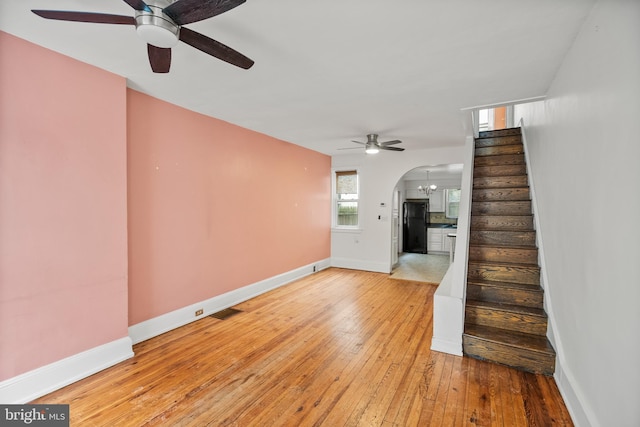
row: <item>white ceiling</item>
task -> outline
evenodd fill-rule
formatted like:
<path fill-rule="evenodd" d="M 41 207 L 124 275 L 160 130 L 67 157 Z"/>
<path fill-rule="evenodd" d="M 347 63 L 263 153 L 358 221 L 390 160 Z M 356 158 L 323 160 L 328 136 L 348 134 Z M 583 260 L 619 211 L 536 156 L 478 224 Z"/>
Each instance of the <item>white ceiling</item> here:
<path fill-rule="evenodd" d="M 333 0 L 250 0 L 231 11 L 187 27 L 222 42 L 256 61 L 249 71 L 231 66 L 182 43 L 174 48 L 170 74 L 152 74 L 148 63 L 145 44 L 136 34 L 133 26 L 78 23 L 46 20 L 31 13 L 30 9 L 92 11 L 133 16 L 133 10 L 121 0 L 0 0 L 0 29 L 9 33 L 127 78 L 129 87 L 198 112 L 330 155 L 352 153 L 338 148 L 353 147 L 352 138 L 365 142 L 367 133 L 380 133 L 380 140 L 403 139 L 404 153 L 385 152 L 381 155 L 405 155 L 413 149 L 463 144 L 464 136 L 460 109 L 544 95 L 573 39 L 593 5 L 593 0 Z"/>

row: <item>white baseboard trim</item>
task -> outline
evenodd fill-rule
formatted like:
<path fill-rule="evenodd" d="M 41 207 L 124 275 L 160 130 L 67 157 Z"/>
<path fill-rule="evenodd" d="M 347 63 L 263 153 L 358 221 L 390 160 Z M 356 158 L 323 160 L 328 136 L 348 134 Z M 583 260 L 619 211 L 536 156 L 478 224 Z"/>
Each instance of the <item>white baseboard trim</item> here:
<path fill-rule="evenodd" d="M 576 383 L 575 379 L 569 370 L 565 369 L 559 357 L 557 357 L 554 378 L 575 426 L 582 427 L 594 427 L 599 425 L 594 414 L 585 404 L 585 400 L 582 393 Z"/>
<path fill-rule="evenodd" d="M 333 267 L 351 269 L 375 272 L 386 273 L 390 273 L 390 266 L 386 263 L 359 260 L 357 259 L 341 258 L 331 257 L 331 266 Z"/>
<path fill-rule="evenodd" d="M 134 325 L 129 327 L 129 336 L 134 344 L 141 342 L 182 326 L 252 298 L 318 271 L 330 267 L 330 259 L 326 259 L 310 264 L 226 293 L 173 311 Z M 203 314 L 197 317 L 193 314 L 199 309 L 203 309 Z"/>
<path fill-rule="evenodd" d="M 439 339 L 432 337 L 431 346 L 431 350 L 458 356 L 463 356 L 462 346 L 460 341 L 456 340 L 455 342 L 451 341 L 447 341 Z"/>
<path fill-rule="evenodd" d="M 0 403 L 7 404 L 23 404 L 105 369 L 129 358 L 133 357 L 132 344 L 130 337 L 125 337 L 88 350 L 6 380 L 0 383 Z"/>

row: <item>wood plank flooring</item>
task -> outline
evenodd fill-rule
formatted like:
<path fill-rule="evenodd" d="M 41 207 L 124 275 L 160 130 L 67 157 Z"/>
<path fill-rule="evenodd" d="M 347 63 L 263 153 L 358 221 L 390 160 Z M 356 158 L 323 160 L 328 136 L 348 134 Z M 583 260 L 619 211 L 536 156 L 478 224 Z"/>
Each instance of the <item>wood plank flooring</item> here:
<path fill-rule="evenodd" d="M 553 378 L 520 372 L 509 368 L 476 360 L 430 351 L 434 286 L 418 282 L 390 279 L 389 275 L 333 268 L 322 271 L 236 306 L 242 312 L 224 320 L 208 317 L 134 346 L 135 357 L 44 397 L 33 403 L 70 403 L 71 426 L 404 426 L 530 426 L 573 425 Z"/>

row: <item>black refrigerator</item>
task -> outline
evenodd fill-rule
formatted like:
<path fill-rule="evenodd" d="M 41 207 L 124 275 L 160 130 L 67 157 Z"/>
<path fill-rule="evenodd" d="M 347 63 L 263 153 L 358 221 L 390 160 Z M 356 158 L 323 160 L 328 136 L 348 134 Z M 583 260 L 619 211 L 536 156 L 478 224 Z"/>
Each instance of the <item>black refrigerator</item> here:
<path fill-rule="evenodd" d="M 423 201 L 406 201 L 403 205 L 403 252 L 420 253 L 427 254 L 427 230 L 429 214 L 429 207 L 428 200 Z"/>

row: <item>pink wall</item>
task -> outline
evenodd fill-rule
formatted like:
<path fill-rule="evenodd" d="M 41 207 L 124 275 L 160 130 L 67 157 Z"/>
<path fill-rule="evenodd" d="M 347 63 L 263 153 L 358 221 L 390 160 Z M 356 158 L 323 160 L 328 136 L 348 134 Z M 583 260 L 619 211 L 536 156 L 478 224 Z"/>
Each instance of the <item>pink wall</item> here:
<path fill-rule="evenodd" d="M 0 381 L 114 340 L 127 336 L 126 100 L 126 83 L 125 79 L 0 32 Z"/>
<path fill-rule="evenodd" d="M 330 257 L 330 157 L 169 104 L 129 89 L 127 115 L 128 119 L 129 305 L 129 321 L 131 325 L 325 258 Z"/>

